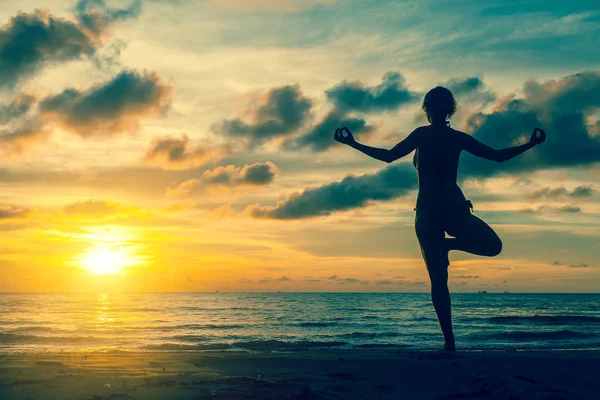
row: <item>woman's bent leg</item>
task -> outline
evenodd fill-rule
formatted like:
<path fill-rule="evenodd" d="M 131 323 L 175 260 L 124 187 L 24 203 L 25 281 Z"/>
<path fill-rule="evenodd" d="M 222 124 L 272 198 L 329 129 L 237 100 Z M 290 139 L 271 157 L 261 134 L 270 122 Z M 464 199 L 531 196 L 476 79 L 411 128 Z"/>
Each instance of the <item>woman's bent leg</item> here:
<path fill-rule="evenodd" d="M 415 221 L 415 230 L 420 244 L 423 257 L 427 267 L 431 282 L 431 297 L 445 341 L 444 350 L 454 350 L 455 346 L 454 336 L 452 328 L 451 311 L 451 301 L 448 286 L 448 273 L 446 261 L 446 253 L 444 247 L 444 231 L 439 220 L 432 214 L 428 215 L 427 211 L 418 211 Z"/>
<path fill-rule="evenodd" d="M 445 247 L 447 251 L 452 250 L 458 250 L 477 255 L 492 257 L 498 255 L 502 249 L 502 242 L 496 233 L 487 223 L 475 216 L 469 213 L 454 223 L 447 227 L 447 232 L 455 238 L 445 238 Z"/>

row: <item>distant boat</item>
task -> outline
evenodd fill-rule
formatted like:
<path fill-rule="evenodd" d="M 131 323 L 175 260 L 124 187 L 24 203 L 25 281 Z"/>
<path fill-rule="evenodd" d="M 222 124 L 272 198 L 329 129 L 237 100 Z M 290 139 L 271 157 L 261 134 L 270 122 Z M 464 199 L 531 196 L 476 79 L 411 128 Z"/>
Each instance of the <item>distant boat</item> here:
<path fill-rule="evenodd" d="M 476 293 L 484 294 L 488 292 L 484 290 L 485 291 L 479 291 Z"/>

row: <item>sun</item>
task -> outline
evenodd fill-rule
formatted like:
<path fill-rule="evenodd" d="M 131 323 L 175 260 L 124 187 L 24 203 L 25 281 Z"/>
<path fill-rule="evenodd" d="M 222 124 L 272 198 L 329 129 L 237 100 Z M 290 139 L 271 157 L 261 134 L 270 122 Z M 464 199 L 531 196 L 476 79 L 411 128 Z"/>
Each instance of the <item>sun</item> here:
<path fill-rule="evenodd" d="M 135 263 L 127 254 L 120 250 L 116 250 L 100 248 L 100 249 L 97 248 L 83 255 L 81 262 L 83 266 L 95 274 L 98 275 L 114 274 L 120 272 L 125 267 Z"/>

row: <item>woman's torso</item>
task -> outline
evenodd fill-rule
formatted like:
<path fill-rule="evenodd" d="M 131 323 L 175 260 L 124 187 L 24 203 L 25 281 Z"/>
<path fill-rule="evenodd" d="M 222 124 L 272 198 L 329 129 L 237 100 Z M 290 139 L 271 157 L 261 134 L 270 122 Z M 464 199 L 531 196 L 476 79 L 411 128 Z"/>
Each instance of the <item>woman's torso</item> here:
<path fill-rule="evenodd" d="M 419 144 L 415 151 L 413 162 L 418 172 L 419 190 L 417 200 L 417 207 L 426 206 L 446 206 L 464 204 L 467 200 L 457 184 L 457 175 L 460 153 L 462 149 L 460 137 L 463 133 L 446 126 L 432 126 L 422 127 L 423 131 L 420 137 Z"/>

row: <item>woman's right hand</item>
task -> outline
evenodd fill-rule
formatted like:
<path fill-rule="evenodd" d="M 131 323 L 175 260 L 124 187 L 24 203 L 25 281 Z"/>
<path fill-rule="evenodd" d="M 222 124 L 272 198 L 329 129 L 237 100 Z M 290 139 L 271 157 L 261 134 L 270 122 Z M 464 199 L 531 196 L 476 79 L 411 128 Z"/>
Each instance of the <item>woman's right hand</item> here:
<path fill-rule="evenodd" d="M 355 140 L 352 134 L 347 127 L 337 128 L 334 135 L 334 139 L 339 142 L 343 144 L 350 145 L 355 142 Z M 344 135 L 344 129 L 347 133 L 347 135 Z"/>
<path fill-rule="evenodd" d="M 540 144 L 546 140 L 546 134 L 543 130 L 539 128 L 535 128 L 530 139 L 530 144 L 531 142 L 534 146 Z M 541 133 L 538 137 L 537 132 Z"/>

